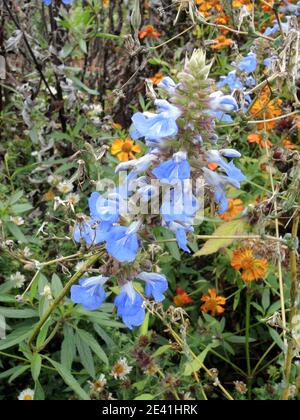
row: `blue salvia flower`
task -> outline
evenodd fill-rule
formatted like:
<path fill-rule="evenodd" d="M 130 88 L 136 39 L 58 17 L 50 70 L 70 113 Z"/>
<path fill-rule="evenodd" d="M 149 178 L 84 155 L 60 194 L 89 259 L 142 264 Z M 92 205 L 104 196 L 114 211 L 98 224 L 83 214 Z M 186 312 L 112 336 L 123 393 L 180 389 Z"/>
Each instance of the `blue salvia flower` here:
<path fill-rule="evenodd" d="M 90 214 L 93 219 L 113 224 L 113 223 L 117 222 L 120 216 L 120 196 L 117 194 L 110 194 L 107 199 L 97 192 L 91 194 L 89 200 L 89 204 Z"/>
<path fill-rule="evenodd" d="M 90 219 L 78 224 L 76 224 L 73 235 L 73 239 L 78 243 L 81 243 L 82 239 L 89 246 L 93 245 L 97 245 L 105 241 L 109 230 L 112 224 L 103 222 L 104 223 L 99 223 L 99 221 L 94 219 Z"/>
<path fill-rule="evenodd" d="M 228 114 L 225 113 L 221 111 L 210 111 L 209 114 L 215 118 L 223 122 L 229 123 L 233 121 L 232 117 Z"/>
<path fill-rule="evenodd" d="M 274 25 L 271 27 L 267 27 L 263 34 L 265 36 L 269 36 L 281 31 L 281 30 L 282 29 L 285 34 L 287 34 L 289 30 L 289 23 L 287 22 L 282 22 L 281 24 L 281 28 L 280 27 L 277 21 L 274 21 Z"/>
<path fill-rule="evenodd" d="M 238 110 L 238 106 L 236 101 L 232 95 L 226 95 L 222 92 L 221 91 L 217 91 L 215 92 L 209 96 L 209 108 L 214 111 L 232 112 Z"/>
<path fill-rule="evenodd" d="M 207 168 L 202 168 L 203 174 L 204 174 L 204 178 L 207 184 L 211 186 L 214 193 L 215 200 L 219 207 L 218 213 L 223 214 L 228 210 L 228 200 L 225 189 L 228 184 L 238 189 L 240 188 L 241 177 L 245 178 L 241 171 L 233 165 L 233 162 L 230 162 L 227 168 L 228 172 L 234 176 L 232 178 L 228 176 L 222 175 Z M 232 164 L 234 167 L 233 169 Z"/>
<path fill-rule="evenodd" d="M 103 287 L 106 282 L 109 278 L 102 276 L 95 276 L 97 277 L 84 278 L 80 279 L 79 284 L 72 286 L 71 291 L 71 300 L 77 304 L 81 304 L 85 308 L 89 310 L 97 310 L 101 306 L 105 299 L 106 295 Z"/>
<path fill-rule="evenodd" d="M 62 0 L 62 3 L 66 5 L 72 4 L 73 2 L 73 0 Z M 48 6 L 52 4 L 52 0 L 42 0 L 44 4 Z"/>
<path fill-rule="evenodd" d="M 235 70 L 231 72 L 226 76 L 221 76 L 220 80 L 217 84 L 218 87 L 221 88 L 227 86 L 229 86 L 230 90 L 233 91 L 236 89 L 243 89 L 243 84 L 239 77 L 238 78 L 237 74 Z"/>
<path fill-rule="evenodd" d="M 187 232 L 193 232 L 192 224 L 200 207 L 198 201 L 192 192 L 190 186 L 183 185 L 183 183 L 178 183 L 174 190 L 172 191 L 170 196 L 164 196 L 161 208 L 161 212 L 164 224 L 168 229 L 175 233 L 178 245 L 183 251 L 190 253 L 190 251 L 187 245 Z"/>
<path fill-rule="evenodd" d="M 107 236 L 106 248 L 107 252 L 120 262 L 133 262 L 137 255 L 139 248 L 139 242 L 138 238 L 137 233 L 141 225 L 141 222 L 133 222 L 129 227 L 119 226 L 113 226 L 110 230 Z"/>
<path fill-rule="evenodd" d="M 139 326 L 143 323 L 145 316 L 144 302 L 140 294 L 135 291 L 133 286 L 131 282 L 129 282 L 124 285 L 121 288 L 120 294 L 115 298 L 115 304 L 117 308 L 117 313 L 119 317 L 122 317 L 123 322 L 129 329 L 133 329 L 134 326 Z"/>
<path fill-rule="evenodd" d="M 159 114 L 145 113 L 141 113 L 139 112 L 133 115 L 132 119 L 133 123 L 133 129 L 131 132 L 131 136 L 135 141 L 143 136 L 149 146 L 154 147 L 160 144 L 161 140 L 167 137 L 172 137 L 177 135 L 178 131 L 178 127 L 176 121 L 181 116 L 181 111 L 175 106 L 164 100 L 156 100 L 155 103 Z"/>
<path fill-rule="evenodd" d="M 139 279 L 145 282 L 146 283 L 145 290 L 146 297 L 149 298 L 153 297 L 156 302 L 162 302 L 165 298 L 165 297 L 163 293 L 167 291 L 168 287 L 168 283 L 165 275 L 160 274 L 156 273 L 150 273 L 142 272 L 136 277 Z"/>
<path fill-rule="evenodd" d="M 154 149 L 150 152 L 152 153 L 148 153 L 140 158 L 120 163 L 116 168 L 115 172 L 118 173 L 124 171 L 128 171 L 130 168 L 131 172 L 129 178 L 130 179 L 131 179 L 142 173 L 144 173 L 152 164 L 152 163 L 158 159 L 157 153 L 158 155 L 159 151 L 156 149 Z"/>
<path fill-rule="evenodd" d="M 190 175 L 190 166 L 187 160 L 187 154 L 184 152 L 179 152 L 174 154 L 172 159 L 164 162 L 153 170 L 152 172 L 161 182 L 166 183 L 172 184 L 176 183 L 181 180 L 189 179 Z"/>
<path fill-rule="evenodd" d="M 172 96 L 175 94 L 177 86 L 178 86 L 175 82 L 171 77 L 164 77 L 158 85 L 158 87 L 164 90 L 171 96 Z"/>
<path fill-rule="evenodd" d="M 238 66 L 239 70 L 243 71 L 247 73 L 251 73 L 255 71 L 257 67 L 257 57 L 255 53 L 251 52 L 239 62 Z"/>
<path fill-rule="evenodd" d="M 188 247 L 187 233 L 190 232 L 194 232 L 194 228 L 192 226 L 188 225 L 181 224 L 177 222 L 172 222 L 168 224 L 168 226 L 169 230 L 175 233 L 177 243 L 180 249 L 188 253 L 192 253 Z"/>
<path fill-rule="evenodd" d="M 222 159 L 222 155 L 229 158 L 238 158 L 242 155 L 237 151 L 233 149 L 222 149 L 221 151 L 213 150 L 207 152 L 206 155 L 209 163 L 217 163 L 226 173 L 228 177 L 236 182 L 240 189 L 240 182 L 244 181 L 246 178 L 242 171 L 234 165 L 233 161 L 230 161 L 229 163 Z"/>

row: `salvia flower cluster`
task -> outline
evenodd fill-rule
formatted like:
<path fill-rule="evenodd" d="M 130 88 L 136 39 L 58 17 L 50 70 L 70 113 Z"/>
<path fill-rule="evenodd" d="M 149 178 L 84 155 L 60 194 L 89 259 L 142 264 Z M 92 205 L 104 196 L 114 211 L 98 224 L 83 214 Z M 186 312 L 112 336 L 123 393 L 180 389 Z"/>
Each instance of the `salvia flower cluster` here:
<path fill-rule="evenodd" d="M 232 95 L 223 93 L 209 77 L 211 65 L 206 63 L 206 55 L 200 50 L 195 50 L 191 57 L 186 59 L 183 71 L 179 73 L 177 82 L 167 76 L 159 83 L 158 88 L 162 98 L 154 101 L 156 112 L 138 112 L 133 115 L 130 135 L 133 140 L 143 139 L 148 147 L 148 153 L 138 159 L 120 163 L 115 172 L 125 174 L 117 187 L 105 195 L 94 191 L 89 199 L 90 216 L 75 226 L 74 240 L 79 243 L 85 242 L 89 246 L 104 244 L 107 253 L 122 264 L 126 264 L 126 270 L 130 273 L 131 266 L 133 273 L 126 278 L 119 279 L 120 293 L 115 300 L 118 314 L 129 328 L 140 325 L 144 321 L 145 312 L 143 295 L 160 303 L 164 298 L 163 294 L 167 289 L 167 280 L 163 274 L 136 270 L 135 260 L 141 261 L 142 257 L 140 250 L 153 240 L 151 228 L 160 225 L 172 232 L 176 238 L 179 248 L 186 252 L 190 252 L 188 241 L 189 236 L 194 230 L 194 223 L 198 213 L 203 207 L 202 201 L 198 197 L 194 181 L 200 178 L 204 180 L 207 190 L 214 197 L 220 215 L 228 210 L 227 186 L 239 188 L 245 177 L 233 161 L 241 156 L 237 150 L 226 148 L 217 149 L 218 138 L 215 129 L 215 119 L 231 118 L 230 114 L 239 110 L 239 106 Z M 93 311 L 100 307 L 106 296 L 103 286 L 111 279 L 103 276 L 81 279 L 80 284 L 72 287 L 72 300 Z M 147 206 L 154 197 L 159 199 L 159 214 L 150 213 L 146 216 L 130 211 L 133 196 L 138 198 Z M 137 291 L 133 280 L 142 280 L 146 285 L 144 294 Z M 241 66 L 254 68 L 254 57 L 250 56 Z M 215 171 L 208 168 L 210 163 L 216 163 L 219 169 Z"/>

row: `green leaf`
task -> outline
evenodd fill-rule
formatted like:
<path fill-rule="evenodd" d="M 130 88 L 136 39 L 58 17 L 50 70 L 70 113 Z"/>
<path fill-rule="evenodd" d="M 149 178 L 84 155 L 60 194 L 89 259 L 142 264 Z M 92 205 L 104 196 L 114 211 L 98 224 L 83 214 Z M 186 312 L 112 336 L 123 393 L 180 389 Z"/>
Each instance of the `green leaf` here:
<path fill-rule="evenodd" d="M 35 400 L 39 400 L 37 401 L 45 400 L 45 394 L 43 389 L 42 386 L 38 380 L 35 382 L 34 399 Z"/>
<path fill-rule="evenodd" d="M 108 359 L 105 353 L 100 346 L 94 337 L 89 333 L 83 330 L 79 329 L 78 328 L 77 333 L 80 337 L 92 350 L 98 357 L 101 360 L 106 364 L 108 365 Z"/>
<path fill-rule="evenodd" d="M 246 228 L 246 222 L 241 219 L 240 220 L 236 220 L 225 223 L 218 227 L 214 233 L 213 236 L 223 237 L 241 235 L 245 232 Z M 222 248 L 226 248 L 231 245 L 234 241 L 234 239 L 209 239 L 205 244 L 198 252 L 194 254 L 194 257 L 204 256 L 213 254 L 217 252 Z"/>
<path fill-rule="evenodd" d="M 181 261 L 181 255 L 176 241 L 171 241 L 173 242 L 166 242 L 165 245 L 168 249 L 173 258 L 178 261 Z M 159 229 L 155 229 L 155 231 L 157 235 L 157 239 L 167 240 L 166 241 L 171 239 L 174 240 L 174 236 L 170 230 L 163 228 L 157 228 Z"/>
<path fill-rule="evenodd" d="M 106 333 L 106 331 L 97 324 L 93 324 L 94 329 L 95 331 L 106 344 L 110 349 L 116 348 L 117 346 L 115 342 L 111 339 L 110 335 Z"/>
<path fill-rule="evenodd" d="M 15 238 L 18 241 L 22 243 L 27 243 L 27 239 L 26 238 L 19 227 L 12 223 L 8 222 L 7 221 L 6 226 L 10 232 Z"/>
<path fill-rule="evenodd" d="M 98 37 L 106 39 L 114 40 L 118 40 L 123 38 L 122 36 L 118 36 L 113 34 L 103 33 L 98 33 L 97 32 L 96 37 Z"/>
<path fill-rule="evenodd" d="M 32 331 L 33 327 L 32 325 L 28 326 L 28 325 L 16 329 L 4 339 L 0 341 L 0 351 L 3 350 L 7 349 L 21 343 L 23 341 L 30 336 L 30 335 Z"/>
<path fill-rule="evenodd" d="M 24 194 L 24 192 L 22 191 L 18 191 L 16 192 L 15 192 L 12 196 L 8 198 L 8 203 L 10 206 L 14 204 L 20 200 Z"/>
<path fill-rule="evenodd" d="M 49 318 L 40 330 L 38 335 L 37 338 L 36 345 L 38 349 L 42 347 L 46 339 L 48 332 L 49 329 L 51 324 L 52 324 L 52 320 Z"/>
<path fill-rule="evenodd" d="M 61 377 L 68 386 L 83 400 L 90 400 L 89 396 L 83 389 L 73 376 L 64 366 L 57 362 L 47 357 L 46 358 L 56 370 Z"/>
<path fill-rule="evenodd" d="M 73 361 L 76 355 L 76 347 L 75 338 L 73 330 L 70 326 L 66 325 L 65 324 L 63 329 L 64 333 L 64 339 L 62 343 L 61 350 L 61 364 L 71 371 L 72 367 Z"/>
<path fill-rule="evenodd" d="M 70 78 L 78 89 L 90 95 L 99 95 L 99 92 L 96 90 L 94 90 L 89 88 L 77 78 L 73 76 Z"/>
<path fill-rule="evenodd" d="M 140 328 L 140 335 L 142 336 L 146 336 L 148 332 L 149 326 L 149 322 L 150 316 L 149 312 L 147 312 L 144 319 L 143 323 Z"/>
<path fill-rule="evenodd" d="M 52 277 L 51 284 L 51 288 L 54 298 L 57 298 L 62 290 L 63 289 L 63 285 L 60 279 L 57 274 L 54 273 Z"/>
<path fill-rule="evenodd" d="M 41 370 L 42 360 L 41 356 L 37 353 L 35 353 L 32 358 L 31 363 L 31 369 L 32 377 L 35 382 L 38 380 Z"/>
<path fill-rule="evenodd" d="M 31 210 L 33 208 L 31 204 L 29 203 L 25 203 L 23 204 L 16 204 L 11 207 L 11 209 L 12 213 L 16 215 L 24 213 Z"/>
<path fill-rule="evenodd" d="M 185 369 L 183 373 L 184 376 L 189 376 L 198 371 L 203 367 L 203 364 L 207 355 L 211 349 L 211 345 L 209 344 L 200 354 L 197 358 L 198 359 L 193 360 L 193 362 L 189 362 L 185 364 Z"/>
<path fill-rule="evenodd" d="M 87 54 L 87 45 L 85 40 L 84 39 L 80 39 L 79 42 L 79 46 L 81 50 L 84 54 Z"/>
<path fill-rule="evenodd" d="M 4 316 L 5 318 L 22 319 L 26 319 L 31 318 L 38 317 L 38 315 L 36 311 L 31 309 L 17 309 L 2 307 L 0 307 L 0 315 Z"/>
<path fill-rule="evenodd" d="M 90 348 L 88 344 L 83 340 L 77 332 L 75 335 L 75 339 L 76 347 L 78 351 L 80 357 L 80 361 L 83 366 L 91 377 L 95 378 L 96 375 L 95 370 L 95 366 L 92 353 Z"/>
<path fill-rule="evenodd" d="M 264 309 L 265 313 L 266 312 L 270 305 L 270 290 L 269 288 L 265 288 L 263 292 L 262 299 L 262 305 Z"/>
<path fill-rule="evenodd" d="M 147 393 L 143 394 L 133 399 L 136 400 L 139 401 L 137 400 L 149 401 L 154 399 L 155 397 L 151 394 L 150 394 Z"/>
<path fill-rule="evenodd" d="M 246 341 L 246 337 L 244 336 L 234 336 L 234 335 L 226 338 L 226 342 L 227 341 L 231 343 L 240 344 L 244 344 Z M 249 342 L 256 342 L 256 340 L 250 337 Z"/>
<path fill-rule="evenodd" d="M 269 332 L 273 340 L 279 347 L 283 352 L 285 348 L 284 343 L 281 337 L 277 331 L 269 327 L 268 328 Z"/>
<path fill-rule="evenodd" d="M 171 347 L 168 343 L 167 345 L 164 345 L 159 348 L 158 347 L 158 351 L 157 349 L 152 356 L 153 358 L 154 356 L 154 358 L 159 356 L 163 354 L 171 349 Z"/>
<path fill-rule="evenodd" d="M 31 367 L 28 365 L 25 366 L 23 365 L 19 366 L 17 366 L 0 373 L 0 379 L 5 379 L 9 377 L 17 377 L 21 375 L 29 369 Z M 9 382 L 11 382 L 13 379 L 10 378 Z M 15 376 L 16 375 L 18 376 Z"/>

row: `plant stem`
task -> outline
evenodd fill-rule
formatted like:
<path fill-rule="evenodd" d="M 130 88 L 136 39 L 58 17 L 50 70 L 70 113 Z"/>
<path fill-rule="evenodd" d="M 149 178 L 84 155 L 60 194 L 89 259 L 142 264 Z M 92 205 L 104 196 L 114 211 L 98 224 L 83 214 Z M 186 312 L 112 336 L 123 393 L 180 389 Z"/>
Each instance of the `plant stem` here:
<path fill-rule="evenodd" d="M 293 249 L 290 253 L 291 267 L 291 288 L 290 292 L 291 300 L 291 307 L 289 323 L 291 332 L 295 326 L 297 317 L 297 302 L 298 298 L 297 261 L 297 250 Z M 294 344 L 294 340 L 291 334 L 288 344 L 287 354 L 285 364 L 285 371 L 284 375 L 285 385 L 282 396 L 282 400 L 289 400 L 289 393 L 292 365 Z M 293 222 L 292 233 L 292 238 L 297 239 L 299 224 L 299 217 L 296 217 Z"/>
<path fill-rule="evenodd" d="M 251 284 L 249 284 L 247 288 L 246 299 L 246 324 L 245 328 L 246 328 L 245 332 L 246 336 L 245 347 L 247 365 L 248 383 L 248 399 L 251 400 L 252 394 L 252 375 L 251 368 L 250 347 L 250 341 L 251 309 L 251 299 L 252 295 L 251 290 Z"/>
<path fill-rule="evenodd" d="M 36 326 L 32 334 L 29 339 L 29 345 L 33 348 L 33 342 L 44 325 L 53 312 L 58 306 L 64 298 L 69 292 L 71 288 L 82 276 L 87 271 L 89 267 L 93 265 L 103 254 L 97 254 L 92 256 L 88 259 L 84 265 L 78 272 L 74 274 L 67 284 L 65 286 L 59 295 L 54 301 L 52 305 L 50 306 Z"/>

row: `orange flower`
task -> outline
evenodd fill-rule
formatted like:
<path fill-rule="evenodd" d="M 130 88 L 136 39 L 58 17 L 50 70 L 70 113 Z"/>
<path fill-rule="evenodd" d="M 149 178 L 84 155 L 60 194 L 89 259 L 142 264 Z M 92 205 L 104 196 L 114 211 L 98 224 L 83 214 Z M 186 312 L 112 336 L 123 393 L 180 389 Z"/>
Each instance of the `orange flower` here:
<path fill-rule="evenodd" d="M 211 48 L 215 49 L 219 49 L 227 47 L 232 45 L 234 42 L 232 39 L 228 38 L 227 39 L 225 35 L 221 35 L 219 36 L 213 40 L 213 41 L 217 42 L 215 44 L 211 45 Z"/>
<path fill-rule="evenodd" d="M 245 248 L 243 249 L 239 249 L 234 252 L 231 262 L 231 266 L 236 270 L 241 272 L 242 279 L 247 282 L 251 282 L 252 281 L 261 279 L 265 277 L 268 267 L 268 263 L 266 259 L 260 259 L 256 258 L 251 249 Z"/>
<path fill-rule="evenodd" d="M 208 166 L 209 169 L 213 171 L 214 171 L 220 166 L 216 163 L 209 163 Z"/>
<path fill-rule="evenodd" d="M 243 203 L 240 199 L 229 199 L 229 204 L 227 212 L 226 212 L 219 216 L 224 220 L 229 221 L 233 219 L 242 212 L 244 208 Z"/>
<path fill-rule="evenodd" d="M 270 89 L 267 87 L 263 89 L 260 95 L 251 106 L 250 111 L 251 115 L 260 120 L 266 120 L 275 118 L 282 115 L 282 109 L 280 108 L 282 104 L 282 100 L 278 98 L 271 100 L 271 94 Z M 260 130 L 267 128 L 267 129 L 271 129 L 275 127 L 278 121 L 274 120 L 275 121 L 271 121 L 264 123 L 258 123 L 256 127 Z"/>
<path fill-rule="evenodd" d="M 122 129 L 122 125 L 118 123 L 113 122 L 111 126 L 112 126 L 113 129 L 120 130 Z"/>
<path fill-rule="evenodd" d="M 274 1 L 272 0 L 264 0 L 264 2 L 261 2 L 261 6 L 263 11 L 268 12 L 272 11 L 272 8 L 274 4 Z M 266 3 L 269 3 L 270 5 L 271 6 L 267 6 Z"/>
<path fill-rule="evenodd" d="M 145 37 L 152 38 L 158 38 L 162 35 L 158 31 L 157 32 L 153 26 L 154 25 L 146 25 L 139 33 L 139 38 L 142 39 L 147 38 Z"/>
<path fill-rule="evenodd" d="M 296 149 L 296 145 L 293 144 L 290 139 L 287 138 L 282 141 L 284 147 L 287 149 L 291 150 Z"/>
<path fill-rule="evenodd" d="M 110 0 L 103 0 L 103 6 L 106 8 L 108 8 L 110 3 Z"/>
<path fill-rule="evenodd" d="M 111 149 L 111 154 L 113 155 L 117 155 L 118 159 L 121 161 L 125 162 L 129 160 L 135 159 L 135 153 L 140 153 L 141 149 L 139 145 L 134 144 L 134 143 L 135 142 L 128 137 L 123 140 L 124 139 L 116 139 L 113 143 Z"/>
<path fill-rule="evenodd" d="M 239 8 L 245 6 L 246 6 L 248 10 L 253 10 L 254 5 L 253 4 L 251 1 L 252 0 L 233 0 L 232 2 L 232 6 L 235 8 Z"/>
<path fill-rule="evenodd" d="M 218 296 L 217 293 L 216 289 L 209 289 L 207 295 L 203 295 L 201 299 L 201 301 L 205 303 L 201 306 L 201 310 L 206 313 L 210 312 L 212 316 L 220 315 L 220 314 L 224 313 L 225 309 L 223 307 L 226 303 L 226 298 L 222 296 Z"/>
<path fill-rule="evenodd" d="M 199 5 L 199 11 L 205 15 L 205 16 L 209 16 L 213 13 L 215 12 L 219 12 L 223 11 L 223 7 L 220 1 L 221 0 L 196 0 L 196 4 Z"/>
<path fill-rule="evenodd" d="M 254 133 L 250 133 L 247 138 L 249 143 L 255 143 L 259 145 L 260 147 L 264 148 L 268 147 L 268 148 L 273 146 L 273 145 L 270 140 L 266 139 L 260 134 Z"/>
<path fill-rule="evenodd" d="M 164 78 L 164 74 L 160 72 L 157 73 L 153 76 L 148 79 L 155 85 L 158 85 L 163 79 Z"/>
<path fill-rule="evenodd" d="M 215 22 L 216 24 L 223 25 L 227 25 L 230 20 L 230 17 L 225 15 L 220 15 L 216 17 Z"/>
<path fill-rule="evenodd" d="M 180 307 L 191 303 L 193 302 L 193 300 L 185 291 L 178 287 L 177 289 L 176 287 L 176 293 L 178 293 L 174 296 L 173 300 L 176 306 Z"/>

